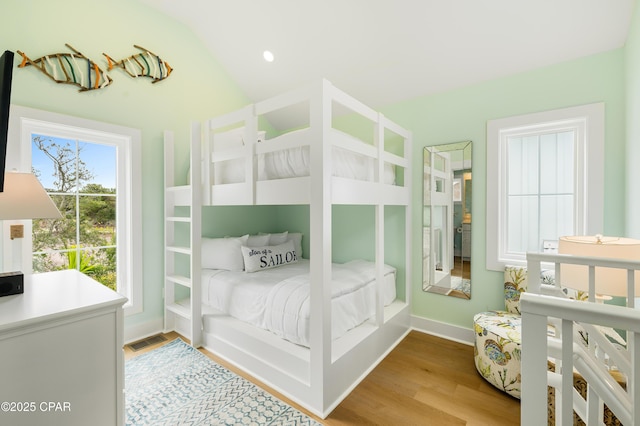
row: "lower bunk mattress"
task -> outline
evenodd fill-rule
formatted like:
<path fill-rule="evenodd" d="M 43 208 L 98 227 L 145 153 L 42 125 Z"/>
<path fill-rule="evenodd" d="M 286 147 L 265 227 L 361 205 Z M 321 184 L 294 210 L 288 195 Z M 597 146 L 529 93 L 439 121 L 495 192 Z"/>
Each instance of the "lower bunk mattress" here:
<path fill-rule="evenodd" d="M 256 272 L 232 271 L 208 269 L 202 269 L 202 303 L 237 319 L 269 331 L 282 338 L 299 345 L 309 347 L 310 303 L 310 289 L 309 260 L 300 258 L 298 262 Z M 342 336 L 348 331 L 375 316 L 376 273 L 374 263 L 362 260 L 354 260 L 342 264 L 334 263 L 332 270 L 331 301 L 332 321 L 332 340 Z M 396 299 L 396 269 L 385 264 L 382 297 L 385 307 Z"/>

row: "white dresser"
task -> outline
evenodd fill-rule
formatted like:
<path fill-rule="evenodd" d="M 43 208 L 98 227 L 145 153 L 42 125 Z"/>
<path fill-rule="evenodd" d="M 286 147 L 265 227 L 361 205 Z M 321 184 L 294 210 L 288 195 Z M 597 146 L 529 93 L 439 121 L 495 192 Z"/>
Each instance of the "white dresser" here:
<path fill-rule="evenodd" d="M 0 297 L 0 425 L 124 425 L 123 305 L 127 299 L 88 277 L 74 270 L 61 271 L 25 276 L 23 294 Z"/>

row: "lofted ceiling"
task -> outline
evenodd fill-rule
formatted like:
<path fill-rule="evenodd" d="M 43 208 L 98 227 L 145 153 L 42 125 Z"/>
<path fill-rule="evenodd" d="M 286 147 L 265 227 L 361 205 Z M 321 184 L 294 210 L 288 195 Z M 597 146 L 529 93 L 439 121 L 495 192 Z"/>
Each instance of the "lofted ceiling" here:
<path fill-rule="evenodd" d="M 250 99 L 255 102 L 323 77 L 370 106 L 375 107 L 475 83 L 623 47 L 629 30 L 635 0 L 294 0 L 140 0 L 192 28 Z M 272 51 L 276 59 L 269 64 L 263 58 L 263 50 Z"/>

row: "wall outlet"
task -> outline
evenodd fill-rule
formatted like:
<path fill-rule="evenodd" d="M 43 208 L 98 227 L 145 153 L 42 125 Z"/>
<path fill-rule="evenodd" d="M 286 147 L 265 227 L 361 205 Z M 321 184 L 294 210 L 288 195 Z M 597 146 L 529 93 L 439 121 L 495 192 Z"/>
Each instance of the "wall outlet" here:
<path fill-rule="evenodd" d="M 20 224 L 21 225 L 10 225 L 10 237 L 12 240 L 16 238 L 24 238 L 24 225 Z"/>
<path fill-rule="evenodd" d="M 556 240 L 544 240 L 543 243 L 543 253 L 557 253 L 558 247 L 558 241 Z"/>

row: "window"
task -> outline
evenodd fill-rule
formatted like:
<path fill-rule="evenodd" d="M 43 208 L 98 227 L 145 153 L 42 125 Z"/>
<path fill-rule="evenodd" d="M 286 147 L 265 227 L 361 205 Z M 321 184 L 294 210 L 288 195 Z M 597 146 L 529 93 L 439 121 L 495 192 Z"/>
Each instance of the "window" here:
<path fill-rule="evenodd" d="M 128 298 L 124 313 L 129 314 L 141 312 L 142 300 L 140 212 L 140 132 L 134 129 L 19 107 L 12 107 L 11 120 L 18 120 L 21 142 L 20 162 L 15 168 L 34 171 L 62 213 L 63 219 L 52 220 L 48 219 L 32 221 L 32 239 L 23 252 L 23 265 L 31 265 L 34 273 L 71 268 L 76 268 Z"/>
<path fill-rule="evenodd" d="M 552 250 L 559 237 L 565 235 L 584 235 L 602 232 L 603 210 L 604 105 L 600 103 L 489 121 L 487 128 L 487 269 L 501 271 L 505 265 L 526 265 L 526 252 L 540 252 L 544 250 Z"/>
<path fill-rule="evenodd" d="M 118 192 L 116 183 L 117 161 L 117 145 L 53 137 L 33 133 L 32 138 L 32 169 L 63 215 L 63 219 L 34 219 L 32 232 L 33 254 L 32 263 L 34 273 L 73 268 L 87 274 L 111 289 L 118 291 L 117 268 L 119 251 L 116 242 L 118 218 L 117 209 Z"/>

